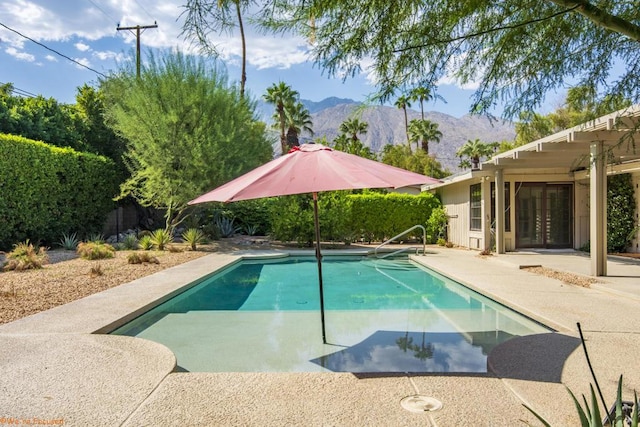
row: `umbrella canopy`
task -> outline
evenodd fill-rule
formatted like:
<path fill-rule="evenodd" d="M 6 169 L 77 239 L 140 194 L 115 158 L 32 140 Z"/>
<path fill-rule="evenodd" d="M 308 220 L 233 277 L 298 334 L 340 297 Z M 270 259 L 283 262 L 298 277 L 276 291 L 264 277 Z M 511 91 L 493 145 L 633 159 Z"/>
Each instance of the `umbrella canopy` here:
<path fill-rule="evenodd" d="M 302 144 L 279 158 L 265 164 L 193 200 L 188 204 L 194 204 L 214 201 L 228 202 L 269 197 L 339 190 L 374 188 L 389 188 L 393 189 L 409 186 L 436 183 L 440 182 L 439 180 L 350 154 L 335 150 L 320 144 Z"/>
<path fill-rule="evenodd" d="M 294 147 L 289 153 L 263 165 L 189 202 L 190 205 L 208 202 L 227 202 L 308 193 L 312 193 L 314 202 L 314 217 L 316 241 L 316 255 L 318 264 L 322 334 L 323 342 L 326 343 L 320 239 L 317 200 L 317 192 L 372 188 L 386 188 L 390 189 L 441 182 L 436 179 L 332 149 L 320 144 L 303 144 L 298 147 Z"/>

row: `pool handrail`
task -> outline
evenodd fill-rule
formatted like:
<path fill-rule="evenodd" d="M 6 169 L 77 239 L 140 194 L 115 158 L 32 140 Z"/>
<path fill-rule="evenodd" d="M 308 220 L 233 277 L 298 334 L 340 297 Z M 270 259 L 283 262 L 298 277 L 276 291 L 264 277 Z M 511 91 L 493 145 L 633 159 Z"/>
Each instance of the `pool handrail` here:
<path fill-rule="evenodd" d="M 422 253 L 425 254 L 426 252 L 426 228 L 422 225 L 419 224 L 412 227 L 389 239 L 377 246 L 374 250 L 374 255 L 378 258 L 378 250 L 384 246 L 392 242 L 398 238 L 412 231 L 417 228 L 422 229 L 423 235 L 423 244 Z M 408 248 L 402 248 L 398 250 L 380 257 L 380 258 L 384 258 L 390 256 L 415 248 L 416 247 L 410 247 Z"/>

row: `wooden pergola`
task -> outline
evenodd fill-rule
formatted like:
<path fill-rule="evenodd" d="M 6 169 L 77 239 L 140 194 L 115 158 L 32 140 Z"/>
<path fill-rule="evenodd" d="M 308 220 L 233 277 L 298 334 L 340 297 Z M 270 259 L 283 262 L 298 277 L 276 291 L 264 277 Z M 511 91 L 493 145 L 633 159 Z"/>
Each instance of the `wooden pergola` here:
<path fill-rule="evenodd" d="M 507 152 L 499 154 L 481 164 L 481 170 L 495 173 L 496 250 L 498 254 L 505 252 L 504 229 L 504 213 L 505 209 L 503 169 L 564 168 L 573 173 L 575 178 L 589 178 L 590 188 L 590 240 L 591 274 L 595 276 L 606 276 L 607 269 L 607 175 L 614 173 L 626 173 L 640 170 L 640 137 L 640 116 L 640 105 L 635 105 L 630 107 L 516 148 Z"/>

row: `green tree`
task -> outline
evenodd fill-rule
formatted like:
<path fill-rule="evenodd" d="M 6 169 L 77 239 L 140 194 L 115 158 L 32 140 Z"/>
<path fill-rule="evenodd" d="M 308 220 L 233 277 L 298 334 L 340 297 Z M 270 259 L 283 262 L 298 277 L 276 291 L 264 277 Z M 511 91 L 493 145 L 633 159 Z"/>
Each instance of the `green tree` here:
<path fill-rule="evenodd" d="M 371 58 L 380 97 L 385 101 L 399 91 L 418 86 L 431 88 L 444 77 L 456 80 L 460 84 L 475 83 L 477 87 L 469 110 L 476 113 L 489 111 L 499 102 L 505 102 L 504 117 L 514 118 L 520 111 L 533 110 L 543 102 L 545 94 L 571 84 L 590 86 L 603 98 L 608 95 L 620 95 L 635 102 L 640 99 L 639 65 L 637 59 L 640 55 L 640 10 L 636 2 L 598 2 L 586 0 L 549 0 L 533 4 L 521 0 L 461 2 L 457 0 L 444 0 L 436 2 L 363 2 L 359 0 L 282 0 L 275 3 L 263 23 L 277 30 L 293 30 L 314 40 L 313 51 L 315 61 L 332 75 L 352 75 L 360 72 L 362 58 Z"/>
<path fill-rule="evenodd" d="M 362 134 L 366 134 L 368 129 L 368 123 L 361 121 L 357 118 L 350 118 L 342 122 L 339 126 L 339 131 L 345 134 L 350 137 L 354 141 L 359 141 L 358 135 Z"/>
<path fill-rule="evenodd" d="M 277 84 L 275 83 L 267 89 L 263 97 L 265 101 L 274 105 L 276 109 L 274 117 L 276 120 L 275 126 L 279 128 L 280 132 L 281 152 L 283 154 L 287 153 L 288 148 L 286 132 L 287 126 L 287 115 L 285 110 L 286 106 L 295 104 L 300 94 L 282 81 Z"/>
<path fill-rule="evenodd" d="M 346 134 L 342 134 L 335 138 L 332 145 L 334 149 L 359 156 L 368 159 L 375 160 L 376 156 L 373 152 L 358 139 L 349 138 Z"/>
<path fill-rule="evenodd" d="M 213 63 L 175 52 L 163 54 L 159 59 L 150 54 L 137 80 L 134 62 L 127 63 L 117 72 L 101 82 L 105 98 L 107 124 L 127 140 L 128 148 L 124 158 L 132 176 L 121 186 L 121 197 L 132 195 L 140 204 L 164 210 L 167 230 L 171 230 L 187 216 L 187 202 L 200 194 L 229 180 L 271 159 L 272 151 L 270 144 L 265 138 L 265 125 L 254 120 L 255 103 L 241 96 L 237 87 L 228 84 L 227 75 Z"/>
<path fill-rule="evenodd" d="M 246 62 L 247 52 L 243 16 L 246 12 L 251 2 L 247 0 L 188 0 L 184 6 L 186 15 L 183 27 L 183 34 L 199 43 L 202 49 L 217 56 L 218 53 L 214 43 L 209 38 L 212 33 L 216 35 L 226 32 L 231 34 L 236 26 L 239 28 L 242 48 L 242 58 L 240 88 L 240 93 L 244 98 L 246 79 Z"/>
<path fill-rule="evenodd" d="M 407 139 L 407 144 L 410 145 L 409 132 L 408 118 L 407 109 L 411 107 L 410 100 L 411 102 L 411 98 L 405 95 L 401 95 L 403 96 L 398 97 L 395 103 L 395 105 L 398 109 L 402 109 L 404 114 L 405 130 L 406 135 Z"/>
<path fill-rule="evenodd" d="M 311 136 L 313 136 L 313 123 L 308 109 L 299 101 L 294 101 L 290 104 L 285 105 L 284 110 L 287 128 L 286 137 L 288 149 L 300 145 L 299 138 L 302 132 L 306 132 Z"/>
<path fill-rule="evenodd" d="M 455 154 L 461 158 L 460 167 L 462 168 L 469 167 L 473 169 L 478 169 L 479 163 L 482 157 L 490 158 L 495 152 L 499 144 L 497 143 L 487 143 L 483 142 L 479 139 L 468 140 L 464 145 L 460 147 Z"/>
<path fill-rule="evenodd" d="M 427 154 L 429 154 L 429 142 L 431 141 L 439 143 L 442 136 L 442 134 L 438 129 L 438 124 L 427 120 L 421 120 L 415 119 L 410 121 L 409 126 L 409 140 L 416 143 L 417 149 L 419 142 L 423 151 Z"/>
<path fill-rule="evenodd" d="M 434 157 L 427 154 L 422 150 L 417 150 L 413 153 L 411 148 L 403 144 L 397 145 L 388 144 L 383 147 L 381 161 L 386 164 L 439 179 L 450 175 L 450 172 L 442 168 L 442 166 Z"/>

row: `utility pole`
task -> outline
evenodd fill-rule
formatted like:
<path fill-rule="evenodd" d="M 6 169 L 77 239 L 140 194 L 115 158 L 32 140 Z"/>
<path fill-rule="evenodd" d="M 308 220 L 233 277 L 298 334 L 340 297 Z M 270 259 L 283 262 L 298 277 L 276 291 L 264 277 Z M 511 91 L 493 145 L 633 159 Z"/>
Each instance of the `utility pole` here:
<path fill-rule="evenodd" d="M 140 25 L 129 27 L 121 27 L 118 23 L 117 29 L 118 31 L 123 30 L 129 30 L 133 33 L 132 29 L 137 31 L 135 33 L 136 37 L 136 62 L 137 78 L 140 79 L 140 42 L 141 30 L 153 28 L 158 28 L 157 21 L 152 25 L 140 26 Z"/>

